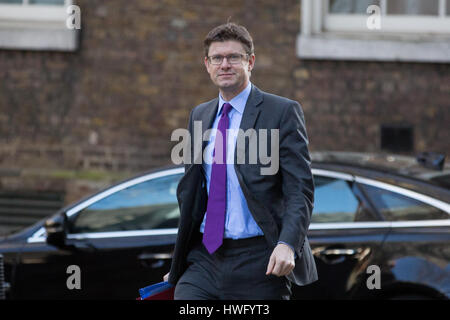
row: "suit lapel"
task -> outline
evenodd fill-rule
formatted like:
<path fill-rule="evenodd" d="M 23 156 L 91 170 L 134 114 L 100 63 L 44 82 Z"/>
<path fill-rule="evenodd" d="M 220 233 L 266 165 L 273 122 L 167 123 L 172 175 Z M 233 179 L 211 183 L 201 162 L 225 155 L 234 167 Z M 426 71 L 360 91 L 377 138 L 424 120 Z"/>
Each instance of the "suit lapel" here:
<path fill-rule="evenodd" d="M 215 118 L 217 114 L 218 106 L 219 99 L 217 98 L 213 100 L 207 105 L 205 112 L 203 112 L 201 116 L 202 126 L 202 138 L 204 135 L 206 130 L 210 129 L 212 126 Z M 202 143 L 202 154 L 208 142 L 209 138 L 209 135 L 207 140 L 206 138 Z"/>
<path fill-rule="evenodd" d="M 256 120 L 261 110 L 258 108 L 259 104 L 263 101 L 262 93 L 256 86 L 252 85 L 252 89 L 246 104 L 241 122 L 240 127 L 243 131 L 245 131 L 250 128 L 253 128 Z"/>
<path fill-rule="evenodd" d="M 240 127 L 244 132 L 249 129 L 254 127 L 256 121 L 261 110 L 259 107 L 260 103 L 263 101 L 263 97 L 262 93 L 256 86 L 252 85 L 252 89 L 249 97 L 246 104 L 240 125 Z M 239 143 L 236 143 L 235 149 L 234 160 L 237 165 L 237 156 L 246 154 L 245 150 L 242 148 L 246 148 L 247 143 L 244 143 L 244 145 L 240 145 Z"/>

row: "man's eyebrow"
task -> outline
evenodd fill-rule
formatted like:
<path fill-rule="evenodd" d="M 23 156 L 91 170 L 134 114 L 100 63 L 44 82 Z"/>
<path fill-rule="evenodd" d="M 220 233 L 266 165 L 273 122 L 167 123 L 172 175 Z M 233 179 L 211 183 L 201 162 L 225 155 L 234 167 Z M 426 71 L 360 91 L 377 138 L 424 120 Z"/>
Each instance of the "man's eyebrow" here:
<path fill-rule="evenodd" d="M 236 53 L 231 53 L 226 55 L 218 54 L 210 55 L 213 56 L 222 56 L 237 55 L 245 55 L 245 53 L 235 52 Z"/>

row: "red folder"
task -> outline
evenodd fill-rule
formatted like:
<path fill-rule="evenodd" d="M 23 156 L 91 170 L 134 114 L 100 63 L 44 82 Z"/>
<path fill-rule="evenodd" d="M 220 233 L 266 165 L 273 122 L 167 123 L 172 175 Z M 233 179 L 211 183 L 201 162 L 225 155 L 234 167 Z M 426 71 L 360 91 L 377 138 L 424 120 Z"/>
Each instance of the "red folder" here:
<path fill-rule="evenodd" d="M 160 292 L 153 295 L 151 295 L 146 298 L 142 299 L 143 300 L 174 300 L 174 292 L 175 288 L 173 287 L 171 288 L 170 288 Z"/>

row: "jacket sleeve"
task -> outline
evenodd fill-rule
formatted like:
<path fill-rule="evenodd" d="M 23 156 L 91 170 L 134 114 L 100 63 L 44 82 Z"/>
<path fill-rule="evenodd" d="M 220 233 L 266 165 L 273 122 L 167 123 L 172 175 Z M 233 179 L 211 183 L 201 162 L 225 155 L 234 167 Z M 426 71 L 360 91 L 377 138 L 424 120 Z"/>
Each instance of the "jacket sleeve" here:
<path fill-rule="evenodd" d="M 313 208 L 314 196 L 314 185 L 313 176 L 311 170 L 311 161 L 308 149 L 308 140 L 303 112 L 299 103 L 294 102 L 287 107 L 281 119 L 279 136 L 280 140 L 279 151 L 284 209 L 282 216 L 282 223 L 280 233 L 279 240 L 300 249 L 304 242 L 309 226 Z"/>
<path fill-rule="evenodd" d="M 186 164 L 185 162 L 185 173 L 187 172 L 189 168 L 194 162 L 194 156 L 193 152 L 194 148 L 193 131 L 193 116 L 194 108 L 190 113 L 188 122 L 189 140 L 189 146 L 188 144 L 189 152 L 189 160 Z"/>

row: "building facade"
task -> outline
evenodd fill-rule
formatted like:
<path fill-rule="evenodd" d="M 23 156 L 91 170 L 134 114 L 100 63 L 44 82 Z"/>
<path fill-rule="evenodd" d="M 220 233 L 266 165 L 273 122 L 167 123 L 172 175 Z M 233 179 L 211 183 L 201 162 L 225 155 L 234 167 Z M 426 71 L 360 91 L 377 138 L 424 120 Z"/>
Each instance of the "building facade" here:
<path fill-rule="evenodd" d="M 27 190 L 45 192 L 63 192 L 67 203 L 114 180 L 107 172 L 136 172 L 171 163 L 170 154 L 173 143 L 170 138 L 173 130 L 186 127 L 190 110 L 198 104 L 216 97 L 218 93 L 211 83 L 203 64 L 203 39 L 211 28 L 229 20 L 246 26 L 254 38 L 256 63 L 250 80 L 261 89 L 299 101 L 304 109 L 311 151 L 336 150 L 367 152 L 390 152 L 414 155 L 422 150 L 450 154 L 450 80 L 449 1 L 401 1 L 378 0 L 368 1 L 341 0 L 227 1 L 138 0 L 131 2 L 119 0 L 100 1 L 84 0 L 0 0 L 0 190 L 6 192 Z"/>

